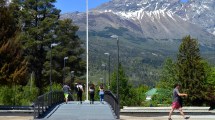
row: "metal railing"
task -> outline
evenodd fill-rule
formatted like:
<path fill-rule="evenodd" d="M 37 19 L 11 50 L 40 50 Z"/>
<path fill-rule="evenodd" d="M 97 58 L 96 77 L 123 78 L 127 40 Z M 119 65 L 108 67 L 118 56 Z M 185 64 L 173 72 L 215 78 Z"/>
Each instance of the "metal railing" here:
<path fill-rule="evenodd" d="M 40 117 L 50 108 L 54 105 L 56 105 L 63 102 L 64 100 L 64 98 L 63 91 L 51 91 L 53 92 L 49 92 L 42 95 L 38 97 L 34 103 L 34 117 L 35 119 Z"/>
<path fill-rule="evenodd" d="M 104 96 L 104 102 L 105 100 L 108 104 L 109 103 L 113 110 L 118 120 L 120 117 L 120 112 L 119 103 L 117 97 L 110 91 L 105 91 Z"/>

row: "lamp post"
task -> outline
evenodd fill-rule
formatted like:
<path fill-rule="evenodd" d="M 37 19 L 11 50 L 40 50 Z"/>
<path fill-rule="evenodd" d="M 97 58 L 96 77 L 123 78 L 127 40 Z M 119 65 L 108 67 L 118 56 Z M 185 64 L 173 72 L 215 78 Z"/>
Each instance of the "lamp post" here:
<path fill-rule="evenodd" d="M 106 85 L 106 64 L 102 64 L 102 67 L 104 67 L 104 83 L 103 83 L 105 87 Z"/>
<path fill-rule="evenodd" d="M 74 71 L 71 71 L 71 82 L 70 80 L 71 84 L 70 82 L 70 87 L 74 88 L 71 90 L 75 91 L 74 86 L 74 80 L 75 78 Z"/>
<path fill-rule="evenodd" d="M 103 84 L 104 83 L 104 79 L 102 78 L 100 78 L 100 82 Z"/>
<path fill-rule="evenodd" d="M 110 87 L 110 54 L 109 53 L 105 53 L 103 54 L 108 55 L 108 90 Z"/>
<path fill-rule="evenodd" d="M 116 35 L 112 35 L 111 38 L 117 39 L 117 55 L 118 53 L 117 57 L 118 55 L 117 60 L 117 97 L 119 105 L 118 103 L 118 109 L 120 109 L 120 102 L 119 89 L 119 37 Z M 117 116 L 118 118 L 120 117 L 118 116 Z M 118 110 L 118 112 L 119 112 L 119 111 Z M 119 116 L 119 113 L 118 114 Z"/>
<path fill-rule="evenodd" d="M 63 74 L 63 82 L 65 85 L 65 62 L 68 58 L 68 56 L 66 57 L 64 57 L 64 61 Z"/>
<path fill-rule="evenodd" d="M 55 43 L 52 43 L 51 45 L 51 49 L 50 62 L 50 91 L 52 91 L 52 47 L 59 45 Z"/>

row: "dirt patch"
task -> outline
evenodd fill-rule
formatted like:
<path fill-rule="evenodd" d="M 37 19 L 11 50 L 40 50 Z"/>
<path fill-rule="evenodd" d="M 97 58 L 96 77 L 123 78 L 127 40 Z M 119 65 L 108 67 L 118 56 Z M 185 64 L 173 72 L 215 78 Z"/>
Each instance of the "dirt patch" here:
<path fill-rule="evenodd" d="M 33 116 L 0 116 L 0 120 L 33 120 Z"/>

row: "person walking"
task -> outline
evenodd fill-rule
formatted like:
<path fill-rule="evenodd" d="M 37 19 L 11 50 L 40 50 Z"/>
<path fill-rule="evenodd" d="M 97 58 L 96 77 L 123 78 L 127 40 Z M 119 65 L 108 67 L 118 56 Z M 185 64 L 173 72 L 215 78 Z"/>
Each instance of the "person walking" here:
<path fill-rule="evenodd" d="M 171 109 L 169 113 L 169 117 L 168 120 L 172 120 L 171 117 L 172 114 L 175 109 L 178 109 L 183 117 L 184 119 L 188 119 L 191 117 L 185 117 L 185 116 L 182 110 L 182 98 L 181 97 L 185 96 L 185 97 L 189 96 L 185 93 L 180 93 L 179 91 L 180 87 L 180 83 L 179 85 L 178 83 L 174 85 L 173 96 L 172 108 Z"/>
<path fill-rule="evenodd" d="M 104 88 L 102 83 L 99 87 L 99 91 L 100 101 L 103 105 L 104 104 L 103 100 L 104 102 Z"/>
<path fill-rule="evenodd" d="M 68 99 L 69 91 L 71 90 L 69 86 L 66 84 L 65 83 L 63 87 L 62 90 L 63 88 L 65 102 L 67 104 L 68 103 Z"/>
<path fill-rule="evenodd" d="M 95 90 L 94 84 L 91 84 L 90 88 L 89 86 L 90 99 L 90 104 L 94 104 L 94 100 Z"/>
<path fill-rule="evenodd" d="M 84 92 L 83 87 L 80 83 L 78 83 L 77 88 L 77 97 L 79 102 L 80 100 L 80 104 L 82 104 L 82 93 Z"/>

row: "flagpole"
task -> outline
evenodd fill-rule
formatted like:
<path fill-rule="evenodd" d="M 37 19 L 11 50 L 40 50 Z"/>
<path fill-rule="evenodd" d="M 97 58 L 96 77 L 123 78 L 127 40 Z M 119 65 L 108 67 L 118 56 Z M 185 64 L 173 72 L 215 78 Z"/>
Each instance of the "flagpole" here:
<path fill-rule="evenodd" d="M 88 0 L 86 0 L 86 87 L 87 85 L 86 90 L 86 101 L 89 101 L 88 96 L 88 82 L 89 84 L 88 79 Z"/>

